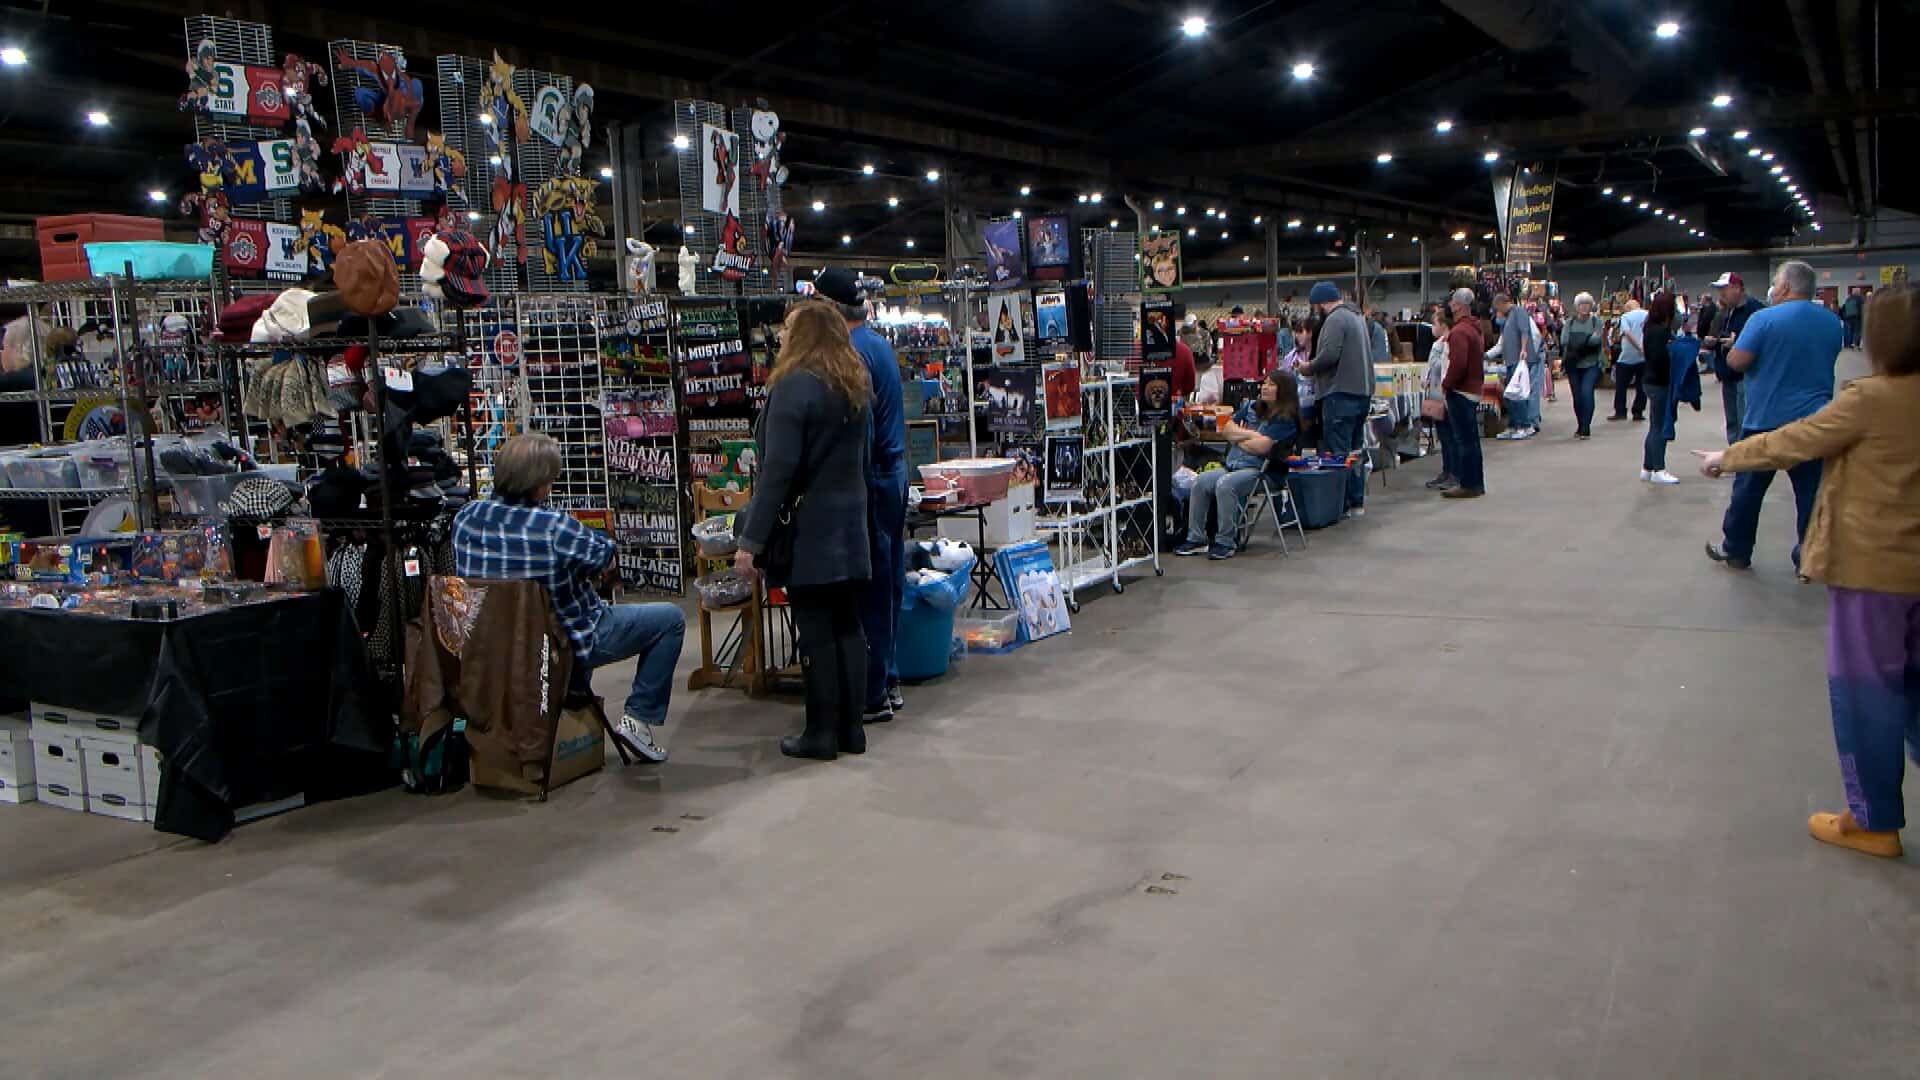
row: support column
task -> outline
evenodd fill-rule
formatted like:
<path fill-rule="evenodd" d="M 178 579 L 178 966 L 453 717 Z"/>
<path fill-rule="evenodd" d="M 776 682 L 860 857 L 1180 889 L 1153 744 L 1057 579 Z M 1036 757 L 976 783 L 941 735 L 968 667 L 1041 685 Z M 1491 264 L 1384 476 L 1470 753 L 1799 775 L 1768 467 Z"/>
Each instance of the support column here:
<path fill-rule="evenodd" d="M 615 216 L 612 248 L 618 282 L 622 291 L 632 291 L 634 283 L 627 281 L 626 240 L 630 237 L 644 239 L 646 231 L 644 192 L 644 133 L 640 124 L 630 123 L 612 127 L 607 131 L 614 175 L 611 193 Z"/>
<path fill-rule="evenodd" d="M 1279 230 L 1276 215 L 1271 213 L 1266 216 L 1265 233 L 1266 310 L 1269 316 L 1276 317 L 1279 310 L 1278 299 L 1278 240 Z"/>

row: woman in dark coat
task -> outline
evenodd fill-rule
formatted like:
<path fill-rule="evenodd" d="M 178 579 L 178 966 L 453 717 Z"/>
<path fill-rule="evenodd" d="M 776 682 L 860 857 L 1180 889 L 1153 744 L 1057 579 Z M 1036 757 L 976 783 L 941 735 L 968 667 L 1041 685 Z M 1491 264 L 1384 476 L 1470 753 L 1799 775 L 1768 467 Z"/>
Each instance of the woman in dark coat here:
<path fill-rule="evenodd" d="M 863 753 L 866 747 L 861 711 L 865 700 L 867 649 L 857 610 L 862 585 L 871 575 L 867 522 L 865 466 L 870 438 L 868 374 L 850 341 L 845 321 L 830 304 L 812 300 L 795 305 L 786 318 L 765 407 L 755 436 L 758 466 L 750 502 L 736 520 L 737 569 L 765 571 L 771 585 L 785 589 L 790 600 L 806 684 L 805 732 L 781 740 L 782 753 L 830 761 L 840 752 Z M 791 533 L 791 566 L 768 565 L 767 553 L 780 533 Z"/>

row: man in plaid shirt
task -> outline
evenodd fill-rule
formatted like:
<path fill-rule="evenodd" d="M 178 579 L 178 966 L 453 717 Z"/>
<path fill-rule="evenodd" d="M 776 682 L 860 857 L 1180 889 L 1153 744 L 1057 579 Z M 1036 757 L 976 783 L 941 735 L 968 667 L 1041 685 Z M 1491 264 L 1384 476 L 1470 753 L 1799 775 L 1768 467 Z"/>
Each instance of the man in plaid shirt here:
<path fill-rule="evenodd" d="M 667 753 L 654 739 L 650 728 L 664 724 L 684 632 L 684 616 L 674 604 L 662 603 L 612 605 L 600 598 L 595 586 L 614 569 L 614 541 L 570 516 L 543 506 L 563 468 L 558 445 L 545 434 L 526 434 L 507 441 L 494 458 L 492 498 L 466 505 L 455 517 L 452 536 L 456 573 L 463 578 L 538 581 L 547 589 L 558 621 L 572 643 L 577 665 L 576 686 L 588 687 L 593 669 L 633 657 L 639 661 L 616 733 L 633 751 L 652 763 L 666 761 Z"/>

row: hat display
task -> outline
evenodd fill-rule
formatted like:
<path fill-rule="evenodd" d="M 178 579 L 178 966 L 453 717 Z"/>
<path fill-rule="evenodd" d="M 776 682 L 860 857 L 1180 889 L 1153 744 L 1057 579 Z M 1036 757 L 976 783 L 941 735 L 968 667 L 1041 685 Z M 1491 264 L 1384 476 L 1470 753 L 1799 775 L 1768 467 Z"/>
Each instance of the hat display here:
<path fill-rule="evenodd" d="M 1310 291 L 1308 299 L 1311 304 L 1336 303 L 1342 299 L 1338 289 L 1332 282 L 1323 281 L 1315 284 Z"/>
<path fill-rule="evenodd" d="M 389 249 L 376 240 L 363 240 L 348 244 L 337 254 L 333 272 L 335 284 L 347 307 L 354 312 L 368 317 L 382 315 L 392 310 L 398 302 L 399 286 L 397 269 Z"/>
<path fill-rule="evenodd" d="M 1744 283 L 1739 273 L 1730 271 L 1724 273 L 1710 284 L 1716 288 L 1731 286 L 1738 286 L 1744 288 Z"/>
<path fill-rule="evenodd" d="M 469 309 L 485 304 L 489 294 L 483 279 L 490 260 L 484 247 L 472 234 L 462 230 L 448 230 L 436 234 L 425 246 L 420 274 L 428 293 L 458 309 Z"/>
<path fill-rule="evenodd" d="M 251 477 L 240 482 L 227 497 L 218 504 L 222 513 L 228 516 L 252 519 L 269 519 L 285 513 L 293 507 L 295 499 L 284 483 L 264 477 Z"/>
<path fill-rule="evenodd" d="M 305 340 L 311 332 L 307 303 L 316 295 L 305 289 L 292 288 L 284 291 L 262 312 L 253 327 L 251 338 L 254 343 L 276 343 L 290 341 Z"/>

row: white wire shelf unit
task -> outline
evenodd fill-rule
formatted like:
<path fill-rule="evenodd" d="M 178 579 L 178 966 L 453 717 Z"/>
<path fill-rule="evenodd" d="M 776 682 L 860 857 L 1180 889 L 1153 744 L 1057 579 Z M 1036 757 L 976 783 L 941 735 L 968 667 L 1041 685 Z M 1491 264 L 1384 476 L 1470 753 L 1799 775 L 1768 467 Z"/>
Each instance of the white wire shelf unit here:
<path fill-rule="evenodd" d="M 1060 578 L 1071 609 L 1078 611 L 1080 590 L 1108 582 L 1116 593 L 1124 592 L 1124 575 L 1151 568 L 1157 576 L 1162 573 L 1156 520 L 1158 448 L 1152 437 L 1132 437 L 1137 415 L 1133 400 L 1136 386 L 1131 378 L 1106 378 L 1082 382 L 1085 486 L 1085 499 L 1069 505 L 1067 513 L 1040 519 L 1040 529 L 1055 542 Z"/>

